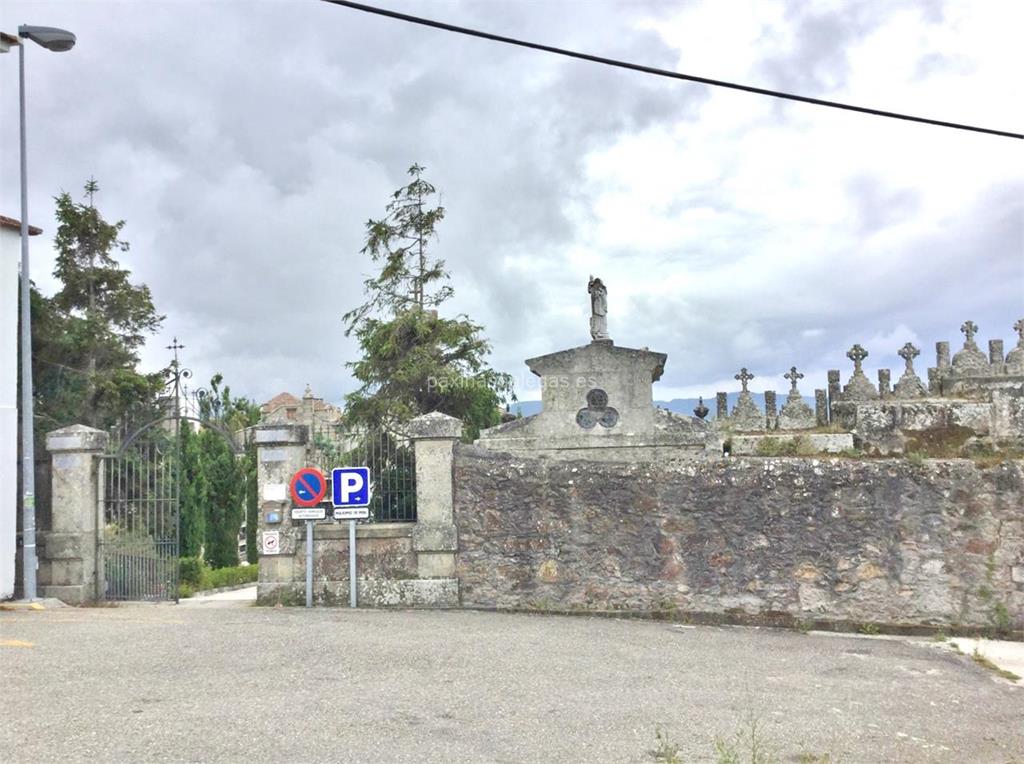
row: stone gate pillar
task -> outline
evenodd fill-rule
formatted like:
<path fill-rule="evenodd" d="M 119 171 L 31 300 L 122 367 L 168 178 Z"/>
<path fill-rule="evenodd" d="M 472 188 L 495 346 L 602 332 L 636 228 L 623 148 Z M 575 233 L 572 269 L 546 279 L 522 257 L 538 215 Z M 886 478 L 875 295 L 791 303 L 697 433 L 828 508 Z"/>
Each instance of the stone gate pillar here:
<path fill-rule="evenodd" d="M 258 519 L 256 534 L 259 556 L 258 599 L 263 601 L 281 594 L 280 590 L 293 590 L 295 581 L 302 579 L 302 571 L 294 571 L 296 548 L 299 541 L 298 526 L 291 523 L 290 515 L 289 481 L 294 472 L 306 465 L 306 446 L 309 429 L 303 425 L 276 425 L 262 425 L 253 428 L 253 439 L 257 447 Z M 277 540 L 277 550 L 264 548 L 265 531 Z"/>
<path fill-rule="evenodd" d="M 49 433 L 45 441 L 52 458 L 52 518 L 50 530 L 39 533 L 39 570 L 38 579 L 40 596 L 57 598 L 69 604 L 80 604 L 97 599 L 101 593 L 98 588 L 100 578 L 98 548 L 103 526 L 102 510 L 103 460 L 99 457 L 105 452 L 108 442 L 108 433 L 82 425 L 72 425 Z"/>
<path fill-rule="evenodd" d="M 413 547 L 417 554 L 418 575 L 420 579 L 455 579 L 455 556 L 458 546 L 453 510 L 453 449 L 462 434 L 462 423 L 457 419 L 437 412 L 414 418 L 407 427 L 415 447 L 417 520 L 413 535 Z"/>

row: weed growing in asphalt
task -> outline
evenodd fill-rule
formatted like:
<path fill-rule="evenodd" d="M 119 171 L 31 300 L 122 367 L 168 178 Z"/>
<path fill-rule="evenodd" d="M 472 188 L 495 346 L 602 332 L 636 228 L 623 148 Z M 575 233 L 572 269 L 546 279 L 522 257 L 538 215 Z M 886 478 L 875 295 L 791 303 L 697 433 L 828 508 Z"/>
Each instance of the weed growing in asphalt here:
<path fill-rule="evenodd" d="M 740 728 L 731 739 L 717 738 L 714 741 L 715 760 L 717 764 L 774 764 L 777 760 L 775 746 L 765 734 L 763 719 L 749 712 Z"/>
<path fill-rule="evenodd" d="M 682 764 L 682 759 L 680 758 L 678 745 L 671 742 L 666 732 L 659 726 L 655 730 L 655 736 L 656 740 L 655 747 L 650 753 L 654 761 L 664 764 Z"/>

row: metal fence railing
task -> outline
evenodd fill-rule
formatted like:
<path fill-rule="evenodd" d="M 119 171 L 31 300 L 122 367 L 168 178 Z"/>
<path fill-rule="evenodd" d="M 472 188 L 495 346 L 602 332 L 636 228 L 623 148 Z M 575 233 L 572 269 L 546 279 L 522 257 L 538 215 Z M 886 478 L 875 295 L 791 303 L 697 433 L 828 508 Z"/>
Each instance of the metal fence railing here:
<path fill-rule="evenodd" d="M 369 468 L 372 488 L 369 522 L 416 522 L 416 486 L 413 442 L 398 434 L 385 431 L 354 430 L 335 423 L 315 423 L 311 428 L 309 444 L 307 448 L 307 465 L 321 469 L 330 481 L 330 471 L 336 467 L 365 466 Z"/>

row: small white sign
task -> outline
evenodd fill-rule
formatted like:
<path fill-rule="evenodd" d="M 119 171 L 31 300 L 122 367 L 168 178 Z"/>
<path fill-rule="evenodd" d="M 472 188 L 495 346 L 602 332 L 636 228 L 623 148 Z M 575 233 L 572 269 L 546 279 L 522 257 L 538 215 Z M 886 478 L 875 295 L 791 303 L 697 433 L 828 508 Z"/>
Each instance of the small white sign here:
<path fill-rule="evenodd" d="M 264 531 L 262 534 L 262 550 L 263 554 L 280 554 L 280 531 Z"/>
<path fill-rule="evenodd" d="M 263 486 L 263 501 L 287 501 L 288 486 L 284 483 L 268 483 Z"/>
<path fill-rule="evenodd" d="M 336 507 L 333 512 L 333 518 L 336 520 L 343 520 L 366 519 L 369 517 L 369 507 Z"/>
<path fill-rule="evenodd" d="M 323 520 L 326 516 L 326 512 L 324 506 L 316 506 L 314 507 L 293 507 L 291 510 L 291 518 L 294 520 Z"/>

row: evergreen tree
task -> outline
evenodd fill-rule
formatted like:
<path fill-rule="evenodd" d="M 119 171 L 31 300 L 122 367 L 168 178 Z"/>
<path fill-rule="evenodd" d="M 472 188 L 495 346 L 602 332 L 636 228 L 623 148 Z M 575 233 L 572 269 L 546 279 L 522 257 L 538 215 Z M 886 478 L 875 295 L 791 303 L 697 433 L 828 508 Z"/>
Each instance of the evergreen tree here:
<path fill-rule="evenodd" d="M 243 518 L 252 515 L 249 496 L 255 490 L 248 487 L 255 484 L 255 452 L 251 449 L 238 458 L 228 441 L 236 432 L 259 422 L 259 406 L 248 399 L 232 397 L 229 386 L 222 387 L 223 377 L 218 373 L 210 381 L 210 393 L 200 401 L 200 418 L 203 423 L 198 438 L 202 467 L 203 498 L 205 511 L 205 559 L 213 568 L 238 565 L 238 534 Z M 256 519 L 254 515 L 246 525 L 255 528 Z"/>
<path fill-rule="evenodd" d="M 62 288 L 50 299 L 35 292 L 32 297 L 34 386 L 37 398 L 38 425 L 43 431 L 80 421 L 104 429 L 114 424 L 126 409 L 151 402 L 163 383 L 160 373 L 148 375 L 137 372 L 138 353 L 147 335 L 157 330 L 163 318 L 156 313 L 148 287 L 130 283 L 130 272 L 120 267 L 113 253 L 128 251 L 128 244 L 119 238 L 124 222 L 108 223 L 93 205 L 98 185 L 92 179 L 85 185 L 87 203 L 75 202 L 67 192 L 56 197 L 57 233 L 56 238 L 57 258 L 54 273 Z"/>
<path fill-rule="evenodd" d="M 453 295 L 444 261 L 430 256 L 429 248 L 436 235 L 436 226 L 446 216 L 443 206 L 429 206 L 436 189 L 423 178 L 424 168 L 415 164 L 407 171 L 413 181 L 393 193 L 383 218 L 366 222 L 367 239 L 362 251 L 381 267 L 377 275 L 364 281 L 366 302 L 345 314 L 346 336 L 354 334 L 360 343 L 363 358 L 348 365 L 361 387 L 346 397 L 348 422 L 374 429 L 396 427 L 418 415 L 438 411 L 462 419 L 471 439 L 482 429 L 500 422 L 500 405 L 513 396 L 511 376 L 490 369 L 485 360 L 491 347 L 482 334 L 483 328 L 463 315 L 443 319 L 436 310 Z"/>
<path fill-rule="evenodd" d="M 180 523 L 180 556 L 185 557 L 202 557 L 206 542 L 206 515 L 207 491 L 204 455 L 202 451 L 200 438 L 193 430 L 190 421 L 185 420 L 181 422 L 179 449 L 180 457 L 179 467 L 180 471 L 179 519 Z"/>

